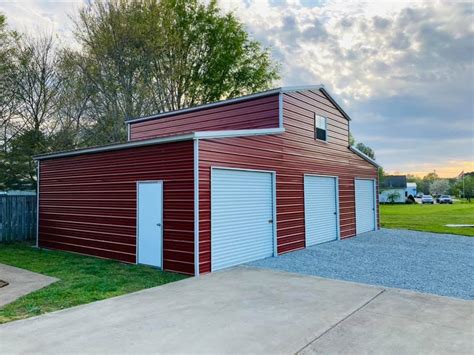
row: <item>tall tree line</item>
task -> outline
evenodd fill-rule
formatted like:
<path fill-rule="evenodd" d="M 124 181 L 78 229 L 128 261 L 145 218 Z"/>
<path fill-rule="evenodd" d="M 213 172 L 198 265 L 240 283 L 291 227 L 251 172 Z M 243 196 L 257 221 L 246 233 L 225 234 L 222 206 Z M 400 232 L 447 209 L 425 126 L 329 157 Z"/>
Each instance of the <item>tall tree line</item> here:
<path fill-rule="evenodd" d="M 122 141 L 126 139 L 124 120 L 238 96 L 269 88 L 278 75 L 278 67 L 272 62 L 268 49 L 249 37 L 244 27 L 233 14 L 221 12 L 214 0 L 206 3 L 196 0 L 144 0 L 138 1 L 102 0 L 85 7 L 77 14 L 74 33 L 77 44 L 71 47 L 50 35 L 36 36 L 10 31 L 4 14 L 0 16 L 0 190 L 33 188 L 35 184 L 35 169 L 32 156 L 40 153 Z"/>

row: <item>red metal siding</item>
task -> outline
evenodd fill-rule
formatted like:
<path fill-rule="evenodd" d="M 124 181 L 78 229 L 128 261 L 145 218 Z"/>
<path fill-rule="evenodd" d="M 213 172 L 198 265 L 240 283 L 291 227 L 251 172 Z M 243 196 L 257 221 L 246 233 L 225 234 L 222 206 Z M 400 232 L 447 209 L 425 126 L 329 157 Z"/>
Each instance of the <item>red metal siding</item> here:
<path fill-rule="evenodd" d="M 276 187 L 277 203 L 277 238 L 278 254 L 300 249 L 305 247 L 304 195 L 303 177 L 304 173 L 339 176 L 339 186 L 341 239 L 355 235 L 355 200 L 354 177 L 377 178 L 377 168 L 353 153 L 348 148 L 349 123 L 319 90 L 284 94 L 284 126 L 287 132 L 278 136 L 268 136 L 229 138 L 214 140 L 203 140 L 199 142 L 200 214 L 200 272 L 205 273 L 211 271 L 210 228 L 210 166 L 217 166 L 276 171 L 277 177 Z M 314 136 L 314 112 L 328 117 L 328 142 L 315 141 Z"/>
<path fill-rule="evenodd" d="M 194 274 L 194 161 L 192 141 L 165 144 L 45 160 L 41 161 L 40 171 L 39 236 L 39 247 L 64 250 L 133 263 L 136 262 L 136 182 L 140 180 L 163 180 L 164 196 L 164 220 L 163 263 L 164 269 L 189 274 Z"/>
<path fill-rule="evenodd" d="M 274 128 L 278 127 L 278 95 L 275 95 L 267 97 L 259 98 L 243 102 L 234 103 L 217 107 L 155 119 L 134 123 L 130 125 L 130 140 L 139 140 L 200 131 L 232 130 L 266 128 Z"/>

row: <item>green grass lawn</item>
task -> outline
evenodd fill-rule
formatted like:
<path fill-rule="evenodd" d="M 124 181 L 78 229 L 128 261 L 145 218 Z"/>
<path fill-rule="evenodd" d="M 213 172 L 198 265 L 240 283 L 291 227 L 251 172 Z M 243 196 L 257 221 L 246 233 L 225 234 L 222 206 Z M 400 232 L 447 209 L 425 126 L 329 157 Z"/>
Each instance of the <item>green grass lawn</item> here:
<path fill-rule="evenodd" d="M 474 224 L 474 203 L 455 203 L 451 205 L 444 204 L 440 205 L 423 205 L 419 204 L 407 205 L 381 205 L 380 210 L 381 226 L 387 228 L 393 228 L 406 229 L 431 232 L 454 234 L 470 236 L 474 236 L 474 227 L 458 228 L 445 227 L 446 224 Z"/>
<path fill-rule="evenodd" d="M 183 279 L 186 276 L 160 271 L 150 267 L 139 265 L 133 265 L 57 251 L 39 250 L 25 244 L 7 244 L 0 246 L 0 263 L 6 264 L 58 278 L 57 282 L 40 290 L 29 294 L 0 309 L 0 323 L 16 320 L 95 301 L 144 289 Z"/>

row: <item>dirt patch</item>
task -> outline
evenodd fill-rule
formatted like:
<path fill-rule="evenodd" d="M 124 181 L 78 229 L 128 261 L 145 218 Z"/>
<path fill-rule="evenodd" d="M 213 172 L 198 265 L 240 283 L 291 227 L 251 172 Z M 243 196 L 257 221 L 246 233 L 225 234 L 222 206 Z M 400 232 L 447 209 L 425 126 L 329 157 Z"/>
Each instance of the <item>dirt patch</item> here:
<path fill-rule="evenodd" d="M 7 286 L 9 283 L 5 281 L 1 280 L 0 281 L 0 288 Z"/>

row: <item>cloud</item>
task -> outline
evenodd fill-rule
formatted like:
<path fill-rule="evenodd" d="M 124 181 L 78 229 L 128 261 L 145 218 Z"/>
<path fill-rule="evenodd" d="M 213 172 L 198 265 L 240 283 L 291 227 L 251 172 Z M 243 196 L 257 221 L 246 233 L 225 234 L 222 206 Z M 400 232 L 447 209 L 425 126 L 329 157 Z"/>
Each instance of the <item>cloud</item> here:
<path fill-rule="evenodd" d="M 470 2 L 428 1 L 395 1 L 354 2 L 339 0 L 218 0 L 223 11 L 233 11 L 242 21 L 251 35 L 271 49 L 273 57 L 282 64 L 282 85 L 294 85 L 323 83 L 338 97 L 353 119 L 351 126 L 355 138 L 373 147 L 380 163 L 389 171 L 412 171 L 414 166 L 437 167 L 452 166 L 453 162 L 474 161 L 474 8 Z M 66 42 L 72 43 L 71 22 L 68 15 L 74 14 L 84 1 L 57 2 L 25 0 L 13 3 L 0 3 L 0 11 L 5 12 L 10 24 L 19 30 L 40 28 L 53 31 Z"/>
<path fill-rule="evenodd" d="M 270 46 L 282 64 L 283 72 L 282 84 L 291 85 L 322 82 L 340 97 L 353 119 L 351 126 L 356 139 L 375 148 L 378 160 L 389 170 L 404 171 L 419 163 L 442 167 L 449 161 L 474 161 L 474 73 L 473 69 L 474 41 L 474 17 L 472 5 L 458 2 L 386 2 L 362 3 L 339 1 L 280 1 L 277 6 L 265 0 L 249 1 L 244 7 L 237 1 L 220 1 L 225 10 L 232 9 L 245 23 L 255 38 Z"/>

